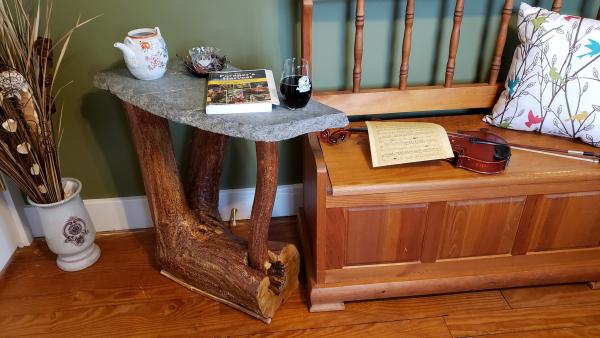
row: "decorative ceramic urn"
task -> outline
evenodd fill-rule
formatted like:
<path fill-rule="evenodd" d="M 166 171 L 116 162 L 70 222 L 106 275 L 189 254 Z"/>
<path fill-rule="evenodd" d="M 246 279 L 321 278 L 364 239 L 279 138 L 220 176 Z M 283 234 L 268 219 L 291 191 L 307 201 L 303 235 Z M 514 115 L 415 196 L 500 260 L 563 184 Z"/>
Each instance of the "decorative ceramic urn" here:
<path fill-rule="evenodd" d="M 168 52 L 166 44 L 161 35 L 159 28 L 155 27 L 154 29 L 148 28 L 143 28 L 130 31 L 124 41 L 124 43 L 115 43 L 114 46 L 123 52 L 126 65 L 132 75 L 141 80 L 153 80 L 161 78 L 165 73 L 168 60 Z"/>
<path fill-rule="evenodd" d="M 37 207 L 48 248 L 57 255 L 57 266 L 65 271 L 76 271 L 84 269 L 95 263 L 100 258 L 100 248 L 94 243 L 95 237 L 95 229 L 80 196 L 81 184 L 79 180 L 71 178 L 62 178 L 62 184 L 67 196 L 64 200 L 55 203 L 45 204 L 39 204 L 27 199 L 30 204 Z"/>

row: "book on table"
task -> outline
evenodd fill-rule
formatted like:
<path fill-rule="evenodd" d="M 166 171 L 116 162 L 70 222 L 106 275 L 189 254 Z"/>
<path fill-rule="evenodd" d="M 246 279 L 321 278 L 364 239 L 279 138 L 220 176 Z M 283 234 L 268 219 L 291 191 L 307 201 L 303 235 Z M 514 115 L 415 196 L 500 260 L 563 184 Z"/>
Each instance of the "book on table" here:
<path fill-rule="evenodd" d="M 260 69 L 256 70 L 247 70 L 216 72 L 209 73 L 207 83 L 206 114 L 227 114 L 244 113 L 271 112 L 273 104 L 279 104 L 276 88 L 272 72 L 265 69 Z"/>

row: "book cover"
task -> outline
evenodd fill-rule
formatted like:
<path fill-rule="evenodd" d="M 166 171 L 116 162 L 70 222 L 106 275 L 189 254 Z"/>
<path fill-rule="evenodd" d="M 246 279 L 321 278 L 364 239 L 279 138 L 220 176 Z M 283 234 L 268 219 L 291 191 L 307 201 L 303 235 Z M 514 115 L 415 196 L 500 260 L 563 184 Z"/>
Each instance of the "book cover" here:
<path fill-rule="evenodd" d="M 260 69 L 258 70 L 226 71 L 227 72 L 213 72 L 209 73 L 207 84 L 206 113 L 211 114 L 243 113 L 258 112 L 270 112 L 272 109 L 272 104 L 278 104 L 276 91 L 273 93 L 275 86 L 271 70 Z"/>

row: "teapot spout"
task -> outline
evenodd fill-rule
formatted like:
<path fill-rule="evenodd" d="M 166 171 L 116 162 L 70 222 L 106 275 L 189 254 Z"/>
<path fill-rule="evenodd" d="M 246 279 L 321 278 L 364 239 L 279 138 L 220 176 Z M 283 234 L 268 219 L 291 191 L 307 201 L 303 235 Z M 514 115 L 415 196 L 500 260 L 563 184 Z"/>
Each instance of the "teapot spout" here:
<path fill-rule="evenodd" d="M 134 66 L 135 65 L 136 57 L 134 51 L 128 46 L 122 43 L 117 42 L 113 46 L 121 50 L 126 60 L 126 63 L 130 64 Z"/>

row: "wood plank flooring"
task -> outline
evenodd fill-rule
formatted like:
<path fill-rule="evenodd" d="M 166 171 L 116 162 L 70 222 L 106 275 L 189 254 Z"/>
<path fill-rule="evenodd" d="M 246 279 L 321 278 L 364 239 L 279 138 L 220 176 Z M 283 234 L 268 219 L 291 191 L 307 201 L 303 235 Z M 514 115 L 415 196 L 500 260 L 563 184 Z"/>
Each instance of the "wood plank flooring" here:
<path fill-rule="evenodd" d="M 12 263 L 0 278 L 0 337 L 32 336 L 37 337 L 147 337 L 180 336 L 208 337 L 217 336 L 269 337 L 442 337 L 600 337 L 600 290 L 591 290 L 584 284 L 533 287 L 347 303 L 345 312 L 308 313 L 304 289 L 300 289 L 280 308 L 270 326 L 228 307 L 186 290 L 159 274 L 153 258 L 153 232 L 149 230 L 98 235 L 97 241 L 103 252 L 102 259 L 92 267 L 80 272 L 66 273 L 58 269 L 43 240 L 37 240 L 33 246 L 18 250 Z M 281 218 L 272 220 L 270 238 L 297 243 L 295 218 Z M 247 224 L 242 223 L 234 231 L 243 236 L 247 234 Z"/>

